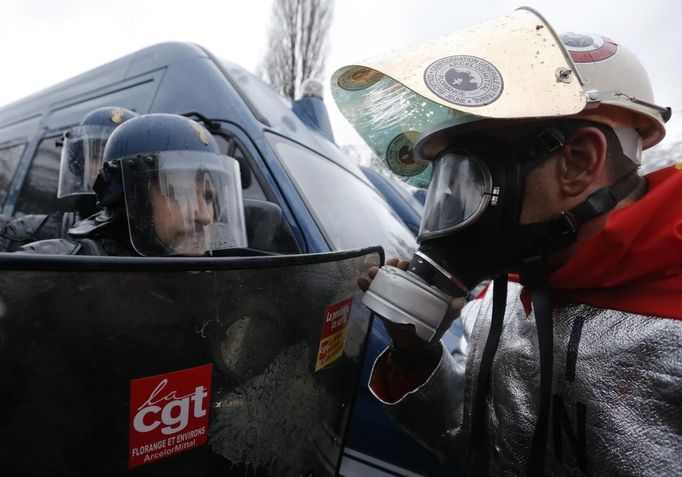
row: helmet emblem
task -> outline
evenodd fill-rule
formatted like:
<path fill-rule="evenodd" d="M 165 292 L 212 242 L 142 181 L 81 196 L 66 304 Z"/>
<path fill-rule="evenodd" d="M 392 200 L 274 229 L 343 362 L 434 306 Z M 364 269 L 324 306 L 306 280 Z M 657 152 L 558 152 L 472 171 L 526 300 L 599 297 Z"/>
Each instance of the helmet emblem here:
<path fill-rule="evenodd" d="M 199 124 L 194 121 L 190 120 L 188 120 L 190 124 L 190 125 L 199 138 L 203 144 L 208 145 L 209 143 L 209 138 L 208 138 L 206 130 Z"/>
<path fill-rule="evenodd" d="M 427 67 L 424 73 L 424 81 L 428 88 L 438 97 L 452 104 L 471 107 L 484 106 L 497 100 L 503 91 L 503 82 L 502 77 L 497 68 L 487 61 L 477 57 L 464 55 L 457 55 L 439 59 Z"/>
<path fill-rule="evenodd" d="M 111 122 L 115 124 L 119 124 L 123 121 L 124 111 L 118 108 L 114 108 L 110 110 L 110 118 Z"/>
<path fill-rule="evenodd" d="M 342 88 L 349 91 L 358 91 L 369 87 L 373 85 L 383 78 L 383 74 L 375 70 L 364 67 L 352 67 L 345 71 L 338 79 L 338 85 Z"/>
<path fill-rule="evenodd" d="M 386 160 L 391 170 L 401 176 L 413 176 L 418 174 L 428 167 L 429 162 L 424 160 L 417 160 L 414 156 L 413 147 L 415 141 L 419 134 L 417 131 L 407 131 L 396 136 L 390 143 L 387 149 L 386 156 Z"/>

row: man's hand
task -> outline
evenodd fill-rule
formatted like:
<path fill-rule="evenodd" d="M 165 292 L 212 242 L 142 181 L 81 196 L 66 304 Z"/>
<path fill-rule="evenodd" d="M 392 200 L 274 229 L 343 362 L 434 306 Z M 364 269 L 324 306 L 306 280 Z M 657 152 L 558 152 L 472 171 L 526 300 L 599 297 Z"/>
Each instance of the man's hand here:
<path fill-rule="evenodd" d="M 414 356 L 416 358 L 432 349 L 434 344 L 438 343 L 443 335 L 458 316 L 465 303 L 465 298 L 455 298 L 450 302 L 450 307 L 430 343 L 416 336 L 414 325 L 408 324 L 397 324 L 383 318 L 381 318 L 393 342 L 394 347 L 398 350 L 408 355 Z M 377 266 L 369 268 L 368 277 L 362 277 L 358 278 L 358 285 L 362 291 L 366 291 L 369 287 L 372 280 L 376 275 L 379 269 Z M 399 260 L 395 258 L 391 258 L 386 261 L 386 265 L 394 266 L 405 271 L 409 265 L 409 261 Z"/>

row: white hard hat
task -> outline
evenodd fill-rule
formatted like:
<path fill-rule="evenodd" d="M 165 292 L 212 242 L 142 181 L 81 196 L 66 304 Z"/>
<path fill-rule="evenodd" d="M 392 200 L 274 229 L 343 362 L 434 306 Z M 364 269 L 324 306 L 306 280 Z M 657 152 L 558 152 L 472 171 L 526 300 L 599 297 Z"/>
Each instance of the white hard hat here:
<path fill-rule="evenodd" d="M 655 104 L 653 92 L 645 69 L 632 52 L 608 38 L 592 34 L 581 34 L 567 32 L 560 35 L 563 44 L 571 56 L 580 78 L 587 101 L 586 107 L 578 116 L 616 127 L 627 127 L 636 129 L 641 137 L 644 150 L 661 141 L 665 135 L 664 123 L 670 118 L 671 109 L 662 107 Z"/>

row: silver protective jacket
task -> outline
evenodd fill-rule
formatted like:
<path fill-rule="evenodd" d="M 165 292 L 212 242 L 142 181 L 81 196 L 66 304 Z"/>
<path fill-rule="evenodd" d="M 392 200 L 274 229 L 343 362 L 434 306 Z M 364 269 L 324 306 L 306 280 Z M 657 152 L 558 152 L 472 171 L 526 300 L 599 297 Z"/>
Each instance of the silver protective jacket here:
<path fill-rule="evenodd" d="M 546 447 L 545 475 L 648 475 L 653 476 L 682 475 L 682 321 L 597 308 L 586 305 L 568 305 L 554 310 L 554 361 L 551 418 Z M 484 418 L 484 446 L 474 452 L 472 460 L 468 461 L 468 440 L 472 407 L 481 356 L 489 329 L 492 309 L 492 284 L 483 298 L 472 301 L 463 309 L 461 318 L 464 331 L 459 348 L 453 353 L 443 352 L 440 363 L 426 382 L 394 403 L 383 402 L 390 413 L 422 443 L 444 458 L 455 457 L 468 466 L 469 475 L 525 475 L 530 444 L 537 417 L 540 365 L 536 327 L 533 313 L 527 316 L 520 299 L 521 286 L 510 282 L 503 331 L 493 365 Z"/>

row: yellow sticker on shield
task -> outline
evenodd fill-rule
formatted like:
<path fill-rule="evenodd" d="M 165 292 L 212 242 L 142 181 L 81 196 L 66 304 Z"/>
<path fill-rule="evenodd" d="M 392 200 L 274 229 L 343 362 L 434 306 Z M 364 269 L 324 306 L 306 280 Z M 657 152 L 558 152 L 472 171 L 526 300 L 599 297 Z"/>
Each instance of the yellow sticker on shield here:
<path fill-rule="evenodd" d="M 344 349 L 348 326 L 350 319 L 350 312 L 352 304 L 352 297 L 341 302 L 329 306 L 325 309 L 320 342 L 316 361 L 315 372 L 327 366 L 337 359 L 342 355 Z"/>

